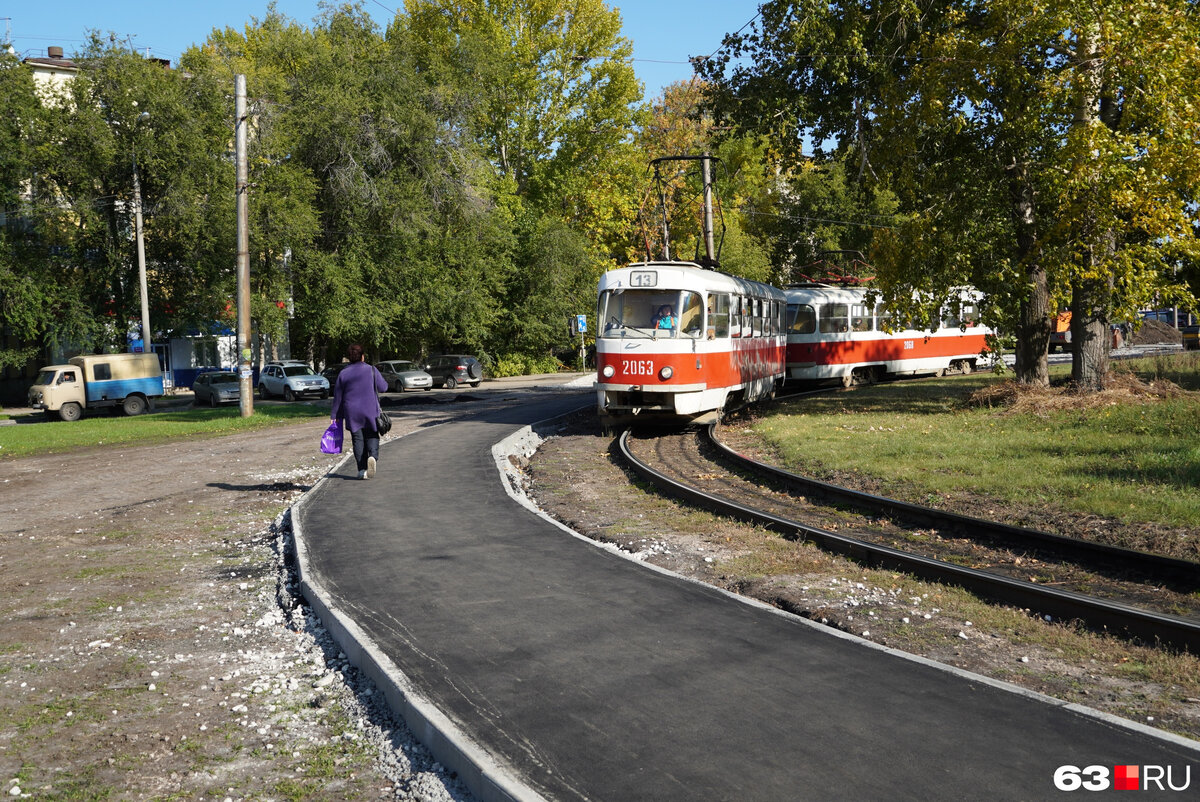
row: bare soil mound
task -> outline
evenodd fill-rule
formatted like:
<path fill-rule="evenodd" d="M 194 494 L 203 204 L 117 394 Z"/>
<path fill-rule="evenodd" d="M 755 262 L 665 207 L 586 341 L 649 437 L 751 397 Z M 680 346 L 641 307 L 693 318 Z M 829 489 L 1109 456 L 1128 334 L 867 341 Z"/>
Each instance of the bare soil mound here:
<path fill-rule="evenodd" d="M 1116 371 L 1109 374 L 1106 389 L 1100 392 L 1082 391 L 1073 384 L 1045 387 L 1021 384 L 1014 381 L 999 382 L 980 389 L 968 398 L 967 405 L 1002 409 L 1005 414 L 1028 414 L 1044 416 L 1060 411 L 1098 408 L 1127 403 L 1150 403 L 1183 395 L 1187 392 L 1169 380 L 1157 379 L 1147 382 L 1128 372 Z"/>
<path fill-rule="evenodd" d="M 1129 339 L 1129 345 L 1182 344 L 1182 334 L 1178 329 L 1156 320 L 1146 320 Z"/>

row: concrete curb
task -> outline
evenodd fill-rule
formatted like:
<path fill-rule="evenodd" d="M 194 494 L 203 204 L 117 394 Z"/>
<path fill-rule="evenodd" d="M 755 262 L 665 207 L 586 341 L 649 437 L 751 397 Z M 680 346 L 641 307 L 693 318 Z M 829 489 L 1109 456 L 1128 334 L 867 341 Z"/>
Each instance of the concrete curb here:
<path fill-rule="evenodd" d="M 383 693 L 390 709 L 402 718 L 417 739 L 429 749 L 438 762 L 455 773 L 471 792 L 484 802 L 546 802 L 545 797 L 529 786 L 505 763 L 487 751 L 445 715 L 378 647 L 355 622 L 352 617 L 332 604 L 331 597 L 310 568 L 309 552 L 300 521 L 302 509 L 328 479 L 327 474 L 293 506 L 292 523 L 301 593 L 352 664 L 370 678 Z M 353 456 L 348 456 L 329 472 L 334 473 Z"/>
<path fill-rule="evenodd" d="M 529 499 L 524 492 L 519 474 L 513 468 L 509 456 L 532 456 L 544 441 L 536 429 L 543 424 L 535 424 L 522 429 L 493 446 L 493 454 L 504 481 L 505 489 L 514 500 L 566 533 L 646 569 L 709 588 L 732 600 L 785 618 L 833 637 L 854 642 L 858 645 L 978 683 L 986 685 L 1054 707 L 1066 709 L 1078 715 L 1104 722 L 1114 727 L 1138 733 L 1195 752 L 1200 758 L 1200 742 L 1076 703 L 1068 702 L 1001 680 L 996 679 L 890 647 L 791 613 L 774 606 L 643 561 L 611 544 L 597 542 L 571 529 L 544 512 Z"/>
<path fill-rule="evenodd" d="M 467 788 L 484 802 L 543 802 L 546 798 L 528 784 L 507 763 L 484 748 L 439 709 L 364 632 L 347 612 L 336 608 L 310 567 L 309 551 L 300 522 L 300 512 L 328 478 L 321 479 L 293 508 L 292 522 L 301 592 L 348 658 L 383 691 L 388 704 L 442 765 L 455 772 Z M 1181 747 L 1200 756 L 1200 742 L 1073 703 L 1069 703 L 1003 681 L 990 678 L 887 647 L 792 614 L 756 600 L 713 587 L 640 560 L 610 544 L 596 543 L 548 516 L 526 497 L 512 457 L 531 457 L 543 440 L 543 433 L 551 432 L 562 415 L 522 427 L 493 446 L 492 452 L 503 486 L 511 498 L 569 535 L 649 569 L 715 590 L 733 601 L 755 607 L 844 640 L 975 682 L 990 686 L 1123 729 Z"/>

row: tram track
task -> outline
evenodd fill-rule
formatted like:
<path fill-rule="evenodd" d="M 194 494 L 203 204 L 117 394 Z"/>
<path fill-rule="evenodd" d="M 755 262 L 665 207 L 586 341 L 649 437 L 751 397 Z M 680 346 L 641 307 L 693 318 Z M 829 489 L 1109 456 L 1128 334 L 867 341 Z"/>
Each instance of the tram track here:
<path fill-rule="evenodd" d="M 792 539 L 806 540 L 865 564 L 901 571 L 927 580 L 956 585 L 991 600 L 1151 644 L 1200 653 L 1200 564 L 1001 524 L 850 490 L 790 473 L 743 456 L 720 442 L 710 429 L 648 437 L 623 433 L 617 450 L 635 473 L 667 494 L 724 515 L 759 524 Z"/>

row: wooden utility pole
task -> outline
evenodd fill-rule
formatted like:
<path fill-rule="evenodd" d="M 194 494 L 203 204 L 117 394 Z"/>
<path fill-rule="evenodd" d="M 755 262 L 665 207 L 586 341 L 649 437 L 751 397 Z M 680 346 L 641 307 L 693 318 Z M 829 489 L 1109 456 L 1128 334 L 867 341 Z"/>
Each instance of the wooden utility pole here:
<path fill-rule="evenodd" d="M 239 377 L 240 410 L 243 418 L 253 415 L 253 378 L 252 353 L 250 343 L 251 330 L 249 281 L 248 198 L 246 83 L 245 75 L 235 75 L 235 132 L 237 243 L 237 357 Z"/>

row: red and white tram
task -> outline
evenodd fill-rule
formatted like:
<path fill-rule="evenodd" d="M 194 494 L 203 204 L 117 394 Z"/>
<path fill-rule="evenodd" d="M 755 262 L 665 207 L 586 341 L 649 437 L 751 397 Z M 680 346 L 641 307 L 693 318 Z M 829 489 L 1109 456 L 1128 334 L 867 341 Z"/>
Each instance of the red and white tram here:
<path fill-rule="evenodd" d="M 845 386 L 872 382 L 890 375 L 941 374 L 947 371 L 971 372 L 988 349 L 986 338 L 994 330 L 979 323 L 979 292 L 967 289 L 959 291 L 957 300 L 943 309 L 936 330 L 926 331 L 910 328 L 894 320 L 884 306 L 867 304 L 868 290 L 862 287 L 811 283 L 787 287 L 787 379 L 792 380 L 841 380 Z"/>
<path fill-rule="evenodd" d="M 599 283 L 596 353 L 598 376 L 596 385 L 598 414 L 605 429 L 643 419 L 707 422 L 717 419 L 723 409 L 771 396 L 785 375 L 784 293 L 775 287 L 731 276 L 688 262 L 651 262 L 631 264 L 605 273 Z"/>

